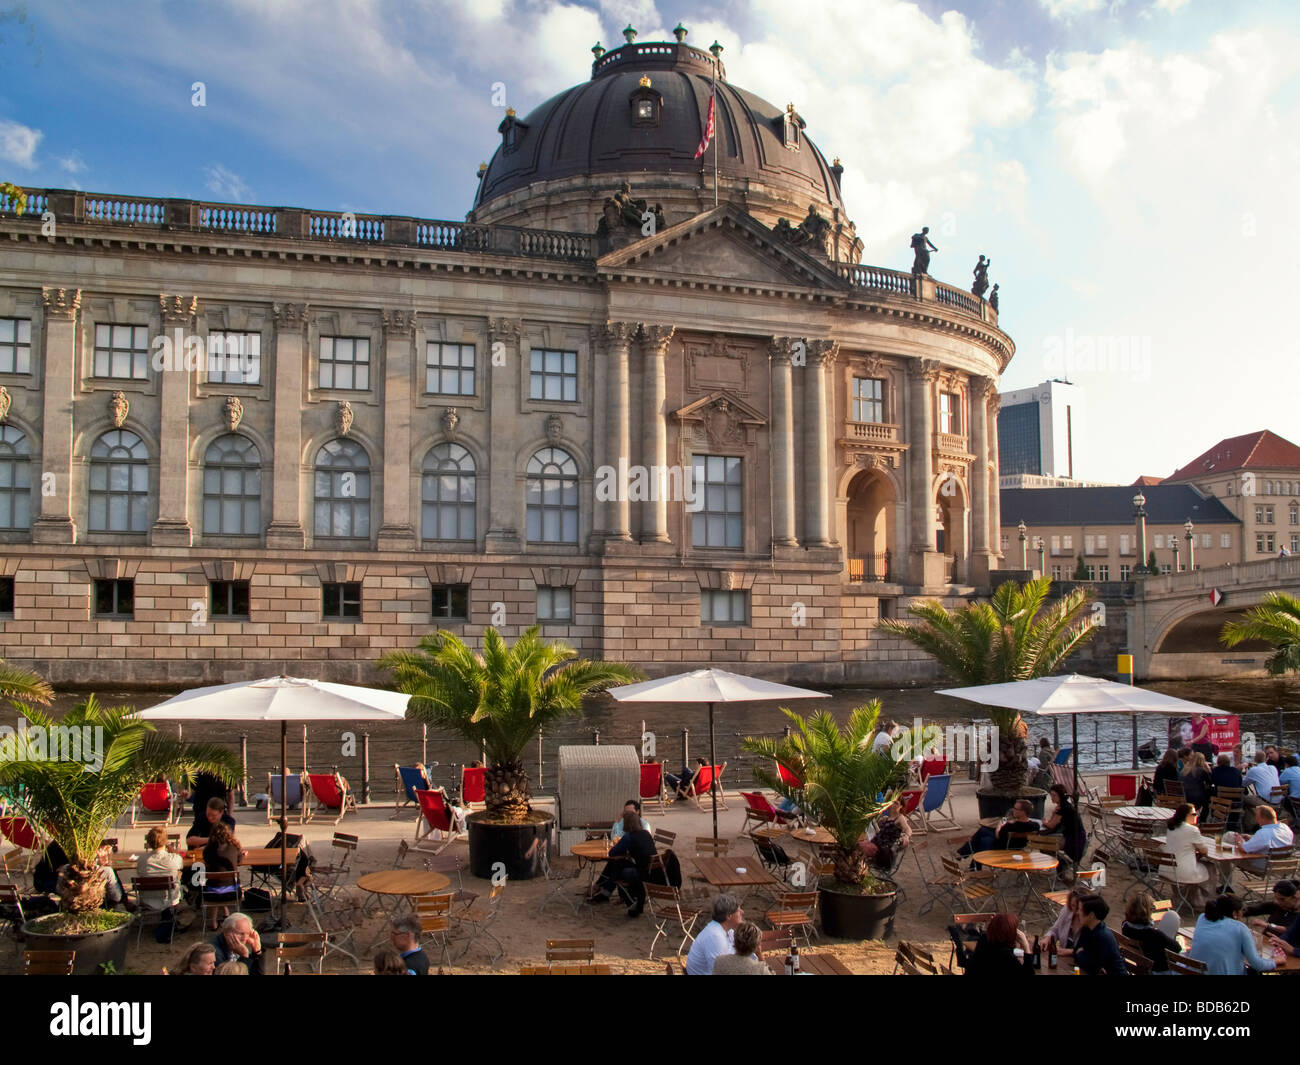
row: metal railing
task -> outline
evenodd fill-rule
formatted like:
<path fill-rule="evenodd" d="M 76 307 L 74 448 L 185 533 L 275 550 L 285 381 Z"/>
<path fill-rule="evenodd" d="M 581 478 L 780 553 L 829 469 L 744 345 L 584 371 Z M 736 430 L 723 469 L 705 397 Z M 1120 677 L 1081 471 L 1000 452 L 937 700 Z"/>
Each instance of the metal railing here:
<path fill-rule="evenodd" d="M 850 557 L 848 561 L 849 583 L 871 583 L 888 582 L 890 578 L 891 551 L 864 556 Z"/>

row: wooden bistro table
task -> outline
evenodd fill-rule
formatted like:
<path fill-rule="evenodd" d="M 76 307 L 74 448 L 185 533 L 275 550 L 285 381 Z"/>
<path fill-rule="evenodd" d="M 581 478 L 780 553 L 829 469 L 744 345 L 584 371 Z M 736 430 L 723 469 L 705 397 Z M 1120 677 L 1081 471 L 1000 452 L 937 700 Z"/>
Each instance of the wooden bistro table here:
<path fill-rule="evenodd" d="M 1151 806 L 1147 807 L 1141 806 L 1123 806 L 1110 811 L 1122 819 L 1158 821 L 1168 821 L 1172 815 L 1173 811 L 1163 807 Z"/>
<path fill-rule="evenodd" d="M 609 852 L 613 845 L 608 839 L 600 839 L 580 842 L 573 844 L 570 853 L 579 860 L 580 867 L 586 866 L 588 872 L 586 889 L 584 895 L 590 897 L 593 890 L 597 864 L 609 860 Z"/>
<path fill-rule="evenodd" d="M 1058 860 L 1052 855 L 1036 851 L 1020 850 L 995 850 L 979 851 L 971 855 L 972 860 L 981 865 L 1024 876 L 1026 891 L 1018 913 L 1022 914 L 1025 907 L 1033 894 L 1033 889 L 1030 874 L 1051 872 L 1058 867 Z"/>
<path fill-rule="evenodd" d="M 782 882 L 764 869 L 757 858 L 725 857 L 695 857 L 693 860 L 698 871 L 711 886 L 718 889 L 740 888 L 742 901 L 754 889 L 779 886 Z"/>
<path fill-rule="evenodd" d="M 239 862 L 239 867 L 262 866 L 280 866 L 281 852 L 279 847 L 271 848 L 249 848 L 242 855 Z M 138 867 L 138 858 L 147 852 L 133 856 L 120 856 L 113 859 L 112 864 L 114 869 L 120 871 L 135 871 Z M 181 852 L 185 869 L 191 867 L 195 861 L 202 860 L 202 849 L 191 852 Z M 299 850 L 295 847 L 289 847 L 286 852 L 287 864 L 290 868 L 297 863 Z"/>
<path fill-rule="evenodd" d="M 814 846 L 821 846 L 835 843 L 834 837 L 822 826 L 806 826 L 801 828 L 786 830 L 790 839 L 810 844 Z"/>
<path fill-rule="evenodd" d="M 1248 853 L 1242 850 L 1239 844 L 1225 844 L 1212 842 L 1204 857 L 1214 865 L 1219 874 L 1221 890 L 1228 891 L 1232 890 L 1232 879 L 1236 866 L 1244 863 L 1267 860 L 1267 853 Z"/>
<path fill-rule="evenodd" d="M 357 880 L 357 887 L 372 895 L 363 908 L 367 914 L 379 913 L 387 920 L 400 913 L 412 897 L 438 893 L 450 886 L 450 878 L 440 873 L 416 869 L 400 869 L 368 873 Z"/>
<path fill-rule="evenodd" d="M 800 975 L 853 975 L 852 971 L 833 954 L 809 954 L 801 953 L 799 957 L 800 965 Z M 784 967 L 785 955 L 773 950 L 763 958 L 767 966 L 775 975 L 784 975 Z"/>

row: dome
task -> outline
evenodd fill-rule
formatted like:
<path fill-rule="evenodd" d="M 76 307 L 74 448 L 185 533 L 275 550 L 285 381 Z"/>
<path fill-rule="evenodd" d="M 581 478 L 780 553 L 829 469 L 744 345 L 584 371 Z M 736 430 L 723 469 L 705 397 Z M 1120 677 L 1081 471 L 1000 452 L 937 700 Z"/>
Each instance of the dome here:
<path fill-rule="evenodd" d="M 695 159 L 707 119 L 715 62 L 711 54 L 680 42 L 631 44 L 597 55 L 590 80 L 548 99 L 521 120 L 510 111 L 498 129 L 503 140 L 481 176 L 472 218 L 476 221 L 592 232 L 604 197 L 625 180 L 649 203 L 661 202 L 670 225 L 714 207 L 714 146 Z M 804 132 L 805 125 L 792 104 L 782 109 L 728 82 L 719 62 L 715 118 L 719 202 L 734 202 L 771 227 L 782 217 L 797 224 L 812 205 L 833 224 L 848 224 L 839 190 L 840 167 L 832 167 Z"/>

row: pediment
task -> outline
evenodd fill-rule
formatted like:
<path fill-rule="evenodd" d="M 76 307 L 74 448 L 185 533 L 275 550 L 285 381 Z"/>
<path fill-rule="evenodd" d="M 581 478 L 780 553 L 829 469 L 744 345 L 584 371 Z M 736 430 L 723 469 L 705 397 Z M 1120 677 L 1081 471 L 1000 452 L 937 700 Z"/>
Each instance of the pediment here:
<path fill-rule="evenodd" d="M 759 429 L 767 424 L 764 415 L 728 390 L 717 390 L 674 411 L 674 419 L 693 432 L 697 442 L 706 442 L 714 449 L 734 443 L 751 443 Z"/>
<path fill-rule="evenodd" d="M 831 266 L 778 238 L 774 232 L 732 205 L 723 206 L 603 255 L 596 264 L 599 271 L 607 276 L 663 279 L 708 285 L 722 285 L 774 289 L 840 289 L 846 285 Z"/>

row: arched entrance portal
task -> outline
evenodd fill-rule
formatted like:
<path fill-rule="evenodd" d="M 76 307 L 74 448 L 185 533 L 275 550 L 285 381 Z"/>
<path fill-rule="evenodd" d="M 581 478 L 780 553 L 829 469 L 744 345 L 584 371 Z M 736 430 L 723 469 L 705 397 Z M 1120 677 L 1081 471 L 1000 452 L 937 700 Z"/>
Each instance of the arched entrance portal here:
<path fill-rule="evenodd" d="M 894 541 L 898 504 L 893 484 L 884 473 L 874 470 L 857 473 L 848 486 L 846 516 L 846 549 L 850 582 L 879 582 L 897 579 L 894 572 L 902 563 L 894 549 Z"/>
<path fill-rule="evenodd" d="M 968 510 L 964 488 L 955 477 L 945 477 L 940 483 L 935 499 L 937 510 L 937 550 L 945 556 L 945 574 L 948 580 L 957 583 L 969 582 L 969 551 L 967 521 Z"/>

